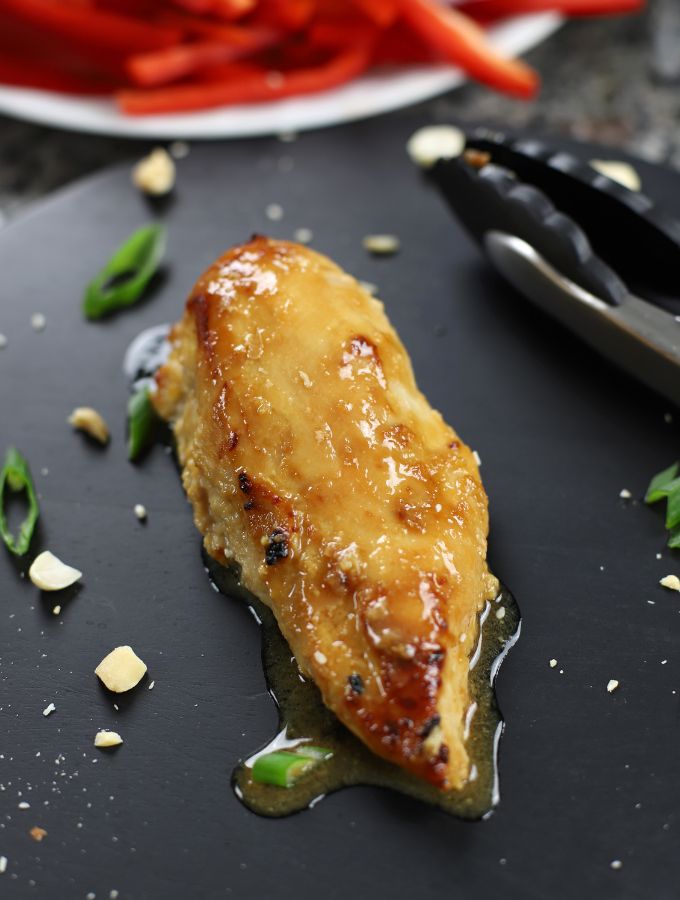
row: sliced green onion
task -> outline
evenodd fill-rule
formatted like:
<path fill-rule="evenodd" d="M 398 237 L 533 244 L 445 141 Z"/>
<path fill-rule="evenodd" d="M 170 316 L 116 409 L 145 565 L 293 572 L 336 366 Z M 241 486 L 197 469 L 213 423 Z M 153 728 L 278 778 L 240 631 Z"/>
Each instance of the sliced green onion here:
<path fill-rule="evenodd" d="M 674 481 L 680 482 L 677 476 L 680 469 L 680 463 L 676 462 L 667 469 L 654 476 L 651 480 L 644 499 L 646 503 L 651 504 L 656 502 L 668 496 L 675 486 Z"/>
<path fill-rule="evenodd" d="M 29 548 L 32 537 L 39 514 L 39 507 L 32 478 L 28 464 L 19 452 L 14 448 L 8 448 L 3 467 L 0 473 L 0 533 L 6 545 L 11 552 L 17 555 L 24 555 Z M 5 494 L 6 488 L 14 492 L 25 491 L 28 503 L 28 512 L 15 537 L 10 530 L 5 513 Z"/>
<path fill-rule="evenodd" d="M 292 750 L 286 750 L 274 751 L 257 758 L 252 768 L 252 779 L 257 782 L 283 787 L 291 787 L 302 777 L 322 762 L 332 756 L 332 751 L 318 747 L 302 745 Z"/>
<path fill-rule="evenodd" d="M 143 384 L 130 398 L 128 402 L 128 459 L 133 460 L 137 459 L 152 442 L 158 419 L 151 402 L 148 384 Z"/>
<path fill-rule="evenodd" d="M 669 548 L 674 549 L 680 549 L 680 526 L 677 526 L 671 530 L 667 544 Z"/>
<path fill-rule="evenodd" d="M 680 524 L 680 479 L 676 479 L 677 483 L 668 494 L 668 499 L 665 526 L 670 531 Z"/>
<path fill-rule="evenodd" d="M 149 282 L 158 269 L 164 254 L 166 239 L 166 230 L 164 226 L 157 224 L 142 227 L 133 233 L 114 253 L 102 270 L 88 285 L 85 292 L 83 307 L 86 317 L 90 319 L 98 319 L 111 312 L 132 304 L 141 298 Z"/>

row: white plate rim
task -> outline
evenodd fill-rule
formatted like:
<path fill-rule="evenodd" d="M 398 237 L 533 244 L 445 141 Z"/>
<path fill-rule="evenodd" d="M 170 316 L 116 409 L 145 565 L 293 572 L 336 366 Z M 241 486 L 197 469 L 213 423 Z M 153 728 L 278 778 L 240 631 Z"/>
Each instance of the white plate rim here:
<path fill-rule="evenodd" d="M 123 116 L 109 99 L 59 95 L 45 91 L 4 86 L 0 86 L 0 112 L 20 119 L 67 130 L 129 138 L 202 140 L 251 137 L 306 130 L 359 120 L 424 101 L 461 85 L 466 81 L 463 71 L 450 67 L 421 66 L 387 71 L 375 71 L 344 86 L 319 94 L 262 104 L 244 105 L 192 113 L 135 118 Z M 519 55 L 546 39 L 560 27 L 564 19 L 554 12 L 513 18 L 490 29 L 489 34 L 496 47 L 507 55 Z"/>

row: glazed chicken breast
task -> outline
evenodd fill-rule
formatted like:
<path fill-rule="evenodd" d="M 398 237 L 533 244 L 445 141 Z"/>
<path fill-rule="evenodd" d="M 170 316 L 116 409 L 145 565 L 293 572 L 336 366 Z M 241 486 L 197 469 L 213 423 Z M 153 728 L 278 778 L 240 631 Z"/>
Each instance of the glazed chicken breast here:
<path fill-rule="evenodd" d="M 316 682 L 326 705 L 374 752 L 442 789 L 460 789 L 470 773 L 463 728 L 469 697 L 469 664 L 478 636 L 478 613 L 499 586 L 486 567 L 487 501 L 473 454 L 417 389 L 407 352 L 386 317 L 383 305 L 326 257 L 297 244 L 258 237 L 225 253 L 199 279 L 188 300 L 184 317 L 171 331 L 171 354 L 156 376 L 155 407 L 174 429 L 184 485 L 207 550 L 220 563 L 240 565 L 242 584 L 271 608 L 303 674 Z"/>

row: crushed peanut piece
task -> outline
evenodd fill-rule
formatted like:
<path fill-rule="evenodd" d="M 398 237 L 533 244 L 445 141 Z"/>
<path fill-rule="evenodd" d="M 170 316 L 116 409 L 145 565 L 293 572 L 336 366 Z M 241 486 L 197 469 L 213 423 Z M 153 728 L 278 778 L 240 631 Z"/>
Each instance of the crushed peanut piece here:
<path fill-rule="evenodd" d="M 407 152 L 413 162 L 423 168 L 430 168 L 440 159 L 449 159 L 457 157 L 463 153 L 466 141 L 465 134 L 459 128 L 449 125 L 434 125 L 420 128 L 410 137 L 407 143 Z"/>
<path fill-rule="evenodd" d="M 35 558 L 29 570 L 29 578 L 34 585 L 44 591 L 57 591 L 62 590 L 72 585 L 82 577 L 82 572 L 64 563 L 49 551 L 44 551 Z"/>
<path fill-rule="evenodd" d="M 400 248 L 400 240 L 396 235 L 388 234 L 374 234 L 365 236 L 362 242 L 364 247 L 370 254 L 382 256 L 393 255 L 399 252 Z"/>
<path fill-rule="evenodd" d="M 40 842 L 46 837 L 48 833 L 45 829 L 38 826 L 35 826 L 30 829 L 29 834 L 35 841 Z"/>
<path fill-rule="evenodd" d="M 550 658 L 549 664 L 551 668 L 555 668 L 557 665 L 557 660 L 553 658 L 551 660 Z"/>
<path fill-rule="evenodd" d="M 101 661 L 95 670 L 96 674 L 107 688 L 113 692 L 118 693 L 129 691 L 139 683 L 147 671 L 147 666 L 134 652 L 130 646 L 124 645 L 114 649 Z"/>
<path fill-rule="evenodd" d="M 176 168 L 173 160 L 164 148 L 157 147 L 149 155 L 138 162 L 133 169 L 132 174 L 133 184 L 144 193 L 153 196 L 161 196 L 169 193 L 175 185 L 176 175 Z"/>
<path fill-rule="evenodd" d="M 619 681 L 615 679 L 610 679 L 607 684 L 606 688 L 609 693 L 611 693 L 616 690 L 619 686 Z"/>
<path fill-rule="evenodd" d="M 672 574 L 666 576 L 661 579 L 659 583 L 664 587 L 668 589 L 680 592 L 680 578 L 677 576 Z"/>
<path fill-rule="evenodd" d="M 52 610 L 53 615 L 58 616 L 61 612 L 61 607 L 60 605 L 56 605 Z"/>
<path fill-rule="evenodd" d="M 101 730 L 96 733 L 94 741 L 95 747 L 102 748 L 108 748 L 120 745 L 123 743 L 123 739 L 117 732 L 106 730 Z"/>
<path fill-rule="evenodd" d="M 632 191 L 641 191 L 641 180 L 637 171 L 629 164 L 625 162 L 612 160 L 602 160 L 594 159 L 590 161 L 590 166 L 603 175 Z"/>
<path fill-rule="evenodd" d="M 110 436 L 109 429 L 104 419 L 99 412 L 90 407 L 78 407 L 72 412 L 67 421 L 72 427 L 85 433 L 103 445 L 107 444 Z"/>

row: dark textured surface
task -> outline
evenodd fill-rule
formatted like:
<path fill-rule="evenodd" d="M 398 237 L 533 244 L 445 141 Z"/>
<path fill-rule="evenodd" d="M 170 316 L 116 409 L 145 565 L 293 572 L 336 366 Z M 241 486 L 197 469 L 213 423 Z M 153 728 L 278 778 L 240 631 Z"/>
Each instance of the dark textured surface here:
<path fill-rule="evenodd" d="M 292 147 L 258 142 L 196 148 L 180 166 L 178 196 L 167 212 L 171 264 L 168 277 L 149 301 L 105 323 L 86 324 L 78 312 L 82 287 L 119 240 L 149 216 L 144 202 L 129 186 L 127 166 L 108 171 L 46 201 L 0 235 L 3 295 L 0 328 L 10 342 L 0 353 L 0 435 L 29 456 L 42 498 L 42 525 L 32 552 L 48 548 L 86 573 L 75 597 L 43 599 L 3 551 L 0 558 L 0 852 L 9 862 L 0 884 L 2 898 L 107 898 L 112 889 L 124 900 L 207 898 L 505 898 L 675 898 L 680 870 L 677 841 L 680 777 L 678 745 L 679 597 L 658 587 L 658 579 L 674 569 L 658 511 L 618 499 L 622 487 L 640 498 L 649 476 L 678 456 L 677 426 L 664 420 L 668 406 L 606 365 L 499 283 L 404 156 L 404 141 L 420 118 L 403 116 L 305 137 Z M 125 462 L 122 354 L 130 339 L 146 326 L 176 318 L 195 276 L 226 246 L 258 230 L 289 237 L 299 225 L 314 229 L 316 246 L 360 277 L 375 282 L 410 352 L 420 384 L 432 401 L 481 455 L 492 515 L 491 564 L 516 595 L 524 615 L 523 636 L 501 671 L 498 695 L 508 725 L 501 752 L 501 806 L 486 823 L 466 824 L 405 798 L 375 789 L 353 789 L 330 797 L 309 812 L 279 822 L 260 819 L 242 807 L 229 789 L 233 763 L 270 737 L 277 719 L 261 675 L 257 627 L 244 607 L 213 592 L 202 569 L 198 538 L 171 459 L 158 447 L 139 468 Z M 114 645 L 130 642 L 149 666 L 149 680 L 114 707 L 91 670 Z M 88 445 L 64 423 L 79 403 L 97 406 L 112 425 L 113 441 L 105 451 Z M 392 259 L 370 259 L 360 247 L 363 234 L 389 230 L 402 236 L 403 252 Z M 642 167 L 643 184 L 652 194 L 679 197 L 677 175 Z M 126 743 L 112 754 L 95 751 L 91 741 L 100 727 L 119 729 Z M 263 213 L 269 202 L 282 203 L 286 217 L 274 226 Z M 44 333 L 31 331 L 28 317 L 38 310 L 48 317 Z M 131 509 L 138 501 L 148 506 L 148 524 L 138 524 Z M 49 831 L 40 845 L 27 835 L 34 824 Z M 282 155 L 296 162 L 284 178 L 278 169 Z M 604 688 L 611 677 L 622 683 L 613 695 Z M 57 712 L 41 716 L 50 701 Z"/>

